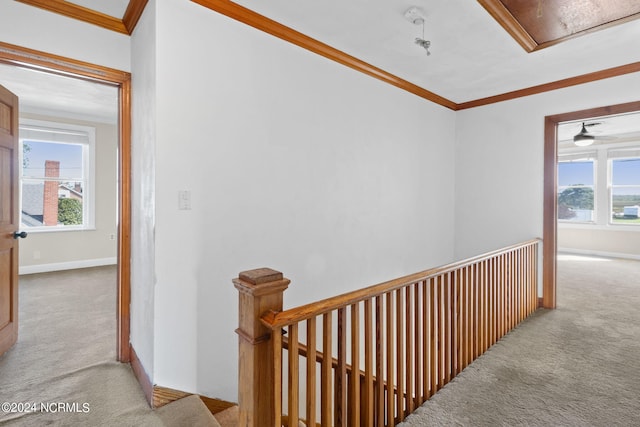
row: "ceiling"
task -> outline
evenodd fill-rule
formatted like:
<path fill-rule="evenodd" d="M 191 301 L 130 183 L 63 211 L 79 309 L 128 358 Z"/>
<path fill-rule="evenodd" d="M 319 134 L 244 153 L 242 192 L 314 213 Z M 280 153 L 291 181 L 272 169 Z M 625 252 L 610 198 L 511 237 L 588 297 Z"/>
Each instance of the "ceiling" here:
<path fill-rule="evenodd" d="M 238 4 L 382 70 L 458 105 L 618 67 L 640 64 L 640 23 L 638 11 L 640 4 L 639 0 L 540 0 L 527 2 L 512 0 L 399 0 L 391 2 L 387 0 L 297 0 L 236 0 Z M 87 11 L 126 24 L 129 33 L 137 20 L 132 11 L 142 12 L 147 0 L 15 0 L 22 3 L 85 20 Z M 416 5 L 424 15 L 424 38 L 431 41 L 430 56 L 413 41 L 423 35 L 423 27 L 410 22 L 404 17 L 405 11 Z M 534 40 L 531 49 L 523 46 L 522 37 Z M 225 0 L 204 0 L 211 4 L 234 4 Z M 535 26 L 542 17 L 551 23 Z M 522 4 L 531 5 L 524 10 Z"/>
<path fill-rule="evenodd" d="M 561 123 L 558 125 L 557 132 L 558 147 L 561 149 L 568 148 L 575 148 L 573 137 L 581 131 L 583 123 L 587 124 L 587 132 L 595 137 L 595 142 L 591 147 L 595 147 L 601 145 L 619 144 L 632 141 L 637 142 L 640 138 L 640 112 L 590 118 L 586 120 L 579 120 Z M 590 127 L 589 124 L 596 124 Z"/>

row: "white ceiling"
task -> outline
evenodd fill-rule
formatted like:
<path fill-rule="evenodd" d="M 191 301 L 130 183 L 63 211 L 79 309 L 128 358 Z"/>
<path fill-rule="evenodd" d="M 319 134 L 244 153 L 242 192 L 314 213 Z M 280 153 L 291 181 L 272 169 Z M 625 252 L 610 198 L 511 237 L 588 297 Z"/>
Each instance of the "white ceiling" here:
<path fill-rule="evenodd" d="M 528 54 L 490 15 L 476 0 L 326 0 L 322 1 L 312 0 L 235 0 L 240 4 L 281 23 L 457 103 L 474 100 L 618 66 L 640 61 L 640 19 L 583 36 Z M 422 28 L 404 20 L 404 12 L 413 5 L 420 7 L 426 14 L 425 38 L 431 41 L 431 56 L 426 56 L 425 51 L 414 43 L 415 38 L 422 35 Z"/>
<path fill-rule="evenodd" d="M 87 81 L 9 65 L 0 63 L 0 83 L 19 97 L 20 111 L 41 114 L 54 114 L 62 117 L 110 123 L 116 123 L 118 115 L 118 91 L 116 87 Z"/>
<path fill-rule="evenodd" d="M 613 144 L 631 141 L 637 142 L 640 138 L 640 113 L 628 113 L 619 115 L 590 118 L 587 119 L 561 123 L 558 127 L 558 137 L 559 147 L 564 148 L 569 148 L 574 147 L 573 140 L 573 136 L 579 133 L 581 130 L 583 122 L 587 124 L 599 123 L 595 126 L 587 126 L 587 132 L 594 136 L 597 144 Z"/>
<path fill-rule="evenodd" d="M 127 8 L 129 1 L 130 0 L 66 0 L 67 2 L 76 4 L 114 17 L 121 20 Z"/>

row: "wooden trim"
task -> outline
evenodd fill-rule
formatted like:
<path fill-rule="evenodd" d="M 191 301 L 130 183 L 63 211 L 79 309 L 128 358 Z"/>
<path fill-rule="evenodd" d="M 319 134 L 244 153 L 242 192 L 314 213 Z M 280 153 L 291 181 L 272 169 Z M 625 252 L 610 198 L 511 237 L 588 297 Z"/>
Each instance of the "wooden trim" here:
<path fill-rule="evenodd" d="M 640 71 L 640 61 L 595 72 L 543 84 L 498 95 L 457 104 L 456 110 L 462 110 L 505 101 L 569 87 L 592 82 L 599 80 L 615 77 Z"/>
<path fill-rule="evenodd" d="M 112 84 L 119 87 L 119 151 L 118 166 L 120 182 L 118 200 L 119 212 L 118 235 L 118 294 L 117 317 L 117 349 L 118 361 L 129 362 L 130 316 L 129 308 L 130 302 L 130 286 L 131 208 L 131 74 L 126 72 L 93 64 L 26 48 L 6 43 L 0 42 L 0 62 L 22 67 L 89 80 L 105 84 Z"/>
<path fill-rule="evenodd" d="M 131 144 L 131 78 L 121 82 L 119 90 L 119 125 L 118 170 L 119 176 L 118 207 L 119 211 L 118 216 L 119 221 L 117 230 L 118 240 L 117 248 L 118 264 L 118 320 L 117 349 L 118 359 L 123 362 L 129 361 L 131 357 L 128 353 L 130 336 L 131 270 Z"/>
<path fill-rule="evenodd" d="M 519 44 L 523 47 L 525 51 L 529 53 L 535 50 L 539 45 L 521 25 L 509 11 L 500 0 L 477 0 L 491 15 L 515 40 Z"/>
<path fill-rule="evenodd" d="M 640 111 L 640 101 L 589 109 L 549 116 L 545 117 L 544 168 L 543 247 L 543 289 L 542 306 L 551 309 L 556 307 L 556 296 L 557 240 L 557 223 L 556 219 L 557 189 L 556 185 L 557 179 L 557 144 L 556 135 L 557 125 L 561 122 L 584 119 L 588 119 L 611 115 Z"/>
<path fill-rule="evenodd" d="M 128 33 L 128 34 L 132 34 L 149 0 L 130 0 L 128 6 L 122 19 L 122 21 Z"/>
<path fill-rule="evenodd" d="M 130 73 L 107 67 L 97 65 L 48 53 L 2 42 L 0 42 L 0 61 L 27 68 L 42 70 L 53 73 L 105 83 L 115 84 L 119 85 L 131 79 Z"/>
<path fill-rule="evenodd" d="M 131 358 L 130 364 L 134 374 L 140 385 L 142 389 L 147 401 L 151 407 L 154 407 L 154 388 L 148 375 L 137 355 L 133 347 L 129 345 L 129 351 Z"/>
<path fill-rule="evenodd" d="M 228 0 L 191 0 L 194 2 L 219 13 L 288 42 L 375 78 L 452 110 L 456 109 L 455 103 L 423 88 L 411 83 L 339 50 L 268 18 L 253 11 Z"/>
<path fill-rule="evenodd" d="M 577 32 L 552 40 L 547 41 L 539 44 L 511 13 L 500 0 L 477 0 L 489 13 L 513 38 L 528 53 L 546 48 L 574 38 L 635 20 L 640 18 L 639 14 L 632 15 Z"/>
<path fill-rule="evenodd" d="M 129 35 L 128 30 L 121 20 L 106 14 L 65 1 L 45 0 L 15 0 L 17 1 L 32 6 L 85 22 L 113 31 Z"/>
<path fill-rule="evenodd" d="M 351 305 L 368 298 L 392 292 L 408 285 L 451 272 L 467 265 L 485 261 L 499 254 L 531 245 L 537 245 L 541 239 L 532 239 L 525 242 L 513 245 L 474 257 L 409 275 L 375 285 L 305 305 L 283 311 L 268 311 L 261 317 L 261 321 L 264 325 L 273 330 L 323 314 Z"/>

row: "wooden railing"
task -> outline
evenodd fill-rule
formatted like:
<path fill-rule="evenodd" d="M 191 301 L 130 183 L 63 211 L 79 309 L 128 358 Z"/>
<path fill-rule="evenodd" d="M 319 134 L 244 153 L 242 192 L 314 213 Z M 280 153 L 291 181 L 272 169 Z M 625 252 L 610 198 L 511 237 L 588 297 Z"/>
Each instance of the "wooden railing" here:
<path fill-rule="evenodd" d="M 242 272 L 233 282 L 240 293 L 239 405 L 241 426 L 297 426 L 296 419 L 310 426 L 394 426 L 450 381 L 468 365 L 537 308 L 538 239 L 526 242 L 463 261 L 432 269 L 310 304 L 282 311 L 282 296 L 289 283 L 279 272 L 267 268 Z"/>

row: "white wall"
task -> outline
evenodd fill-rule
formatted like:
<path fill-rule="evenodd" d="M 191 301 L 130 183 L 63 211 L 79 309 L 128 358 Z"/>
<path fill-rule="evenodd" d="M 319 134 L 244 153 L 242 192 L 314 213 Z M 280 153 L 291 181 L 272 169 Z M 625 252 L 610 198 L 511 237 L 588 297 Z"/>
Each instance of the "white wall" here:
<path fill-rule="evenodd" d="M 543 211 L 543 170 L 544 116 L 639 100 L 640 92 L 630 89 L 640 87 L 640 73 L 636 73 L 582 85 L 457 112 L 455 161 L 456 165 L 456 220 L 455 257 L 459 259 L 535 237 L 542 237 Z"/>
<path fill-rule="evenodd" d="M 132 59 L 132 181 L 131 196 L 132 200 L 131 219 L 131 288 L 130 341 L 150 380 L 153 381 L 154 354 L 154 289 L 156 280 L 155 273 L 155 242 L 154 238 L 156 210 L 155 203 L 155 151 L 156 129 L 156 44 L 155 1 L 150 1 L 136 27 L 131 40 L 133 54 Z"/>
<path fill-rule="evenodd" d="M 116 239 L 117 173 L 117 154 L 118 136 L 117 125 L 68 119 L 24 113 L 20 113 L 22 118 L 27 118 L 87 126 L 95 128 L 95 229 L 59 232 L 31 232 L 27 239 L 20 240 L 20 257 L 19 264 L 21 273 L 38 272 L 86 266 L 112 264 L 116 262 Z"/>
<path fill-rule="evenodd" d="M 157 77 L 155 278 L 155 302 L 154 383 L 235 401 L 237 394 L 237 293 L 230 280 L 243 270 L 267 266 L 283 271 L 293 282 L 285 296 L 285 305 L 289 307 L 452 261 L 453 253 L 453 150 L 455 113 L 356 72 L 191 3 L 180 0 L 157 1 Z M 178 210 L 178 193 L 181 189 L 192 192 L 192 210 Z M 134 59 L 144 47 L 134 40 Z"/>
<path fill-rule="evenodd" d="M 128 36 L 105 29 L 31 6 L 14 1 L 2 0 L 0 15 L 0 41 L 71 58 L 117 69 L 123 71 L 130 71 L 130 41 Z"/>

